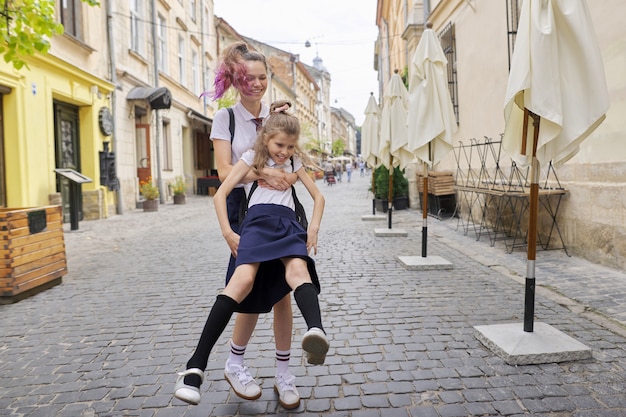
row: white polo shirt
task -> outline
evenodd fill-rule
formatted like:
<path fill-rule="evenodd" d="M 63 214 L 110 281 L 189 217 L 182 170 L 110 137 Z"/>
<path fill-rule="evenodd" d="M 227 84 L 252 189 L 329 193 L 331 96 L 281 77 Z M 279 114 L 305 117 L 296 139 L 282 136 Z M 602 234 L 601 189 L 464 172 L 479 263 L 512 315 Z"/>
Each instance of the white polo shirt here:
<path fill-rule="evenodd" d="M 256 125 L 253 120 L 254 116 L 238 101 L 232 108 L 234 113 L 235 129 L 234 138 L 231 147 L 231 162 L 233 166 L 238 162 L 244 152 L 252 148 L 257 138 Z M 230 122 L 229 114 L 226 108 L 222 108 L 217 111 L 214 117 L 210 135 L 211 140 L 224 140 L 230 142 L 231 136 L 229 128 Z M 265 104 L 261 102 L 261 111 L 259 117 L 266 118 L 269 114 L 269 107 Z"/>
<path fill-rule="evenodd" d="M 248 208 L 256 204 L 277 204 L 289 207 L 293 210 L 295 210 L 295 204 L 294 202 L 291 187 L 284 191 L 273 190 L 262 187 L 257 187 L 252 196 L 248 204 Z M 295 155 L 293 157 L 293 168 L 290 160 L 285 164 L 278 165 L 270 158 L 266 164 L 266 167 L 278 169 L 283 169 L 285 173 L 297 172 L 303 165 L 301 159 Z M 251 166 L 254 158 L 255 152 L 252 150 L 248 150 L 243 154 L 241 159 L 249 166 Z M 244 185 L 246 194 L 248 196 L 253 183 L 248 183 Z"/>

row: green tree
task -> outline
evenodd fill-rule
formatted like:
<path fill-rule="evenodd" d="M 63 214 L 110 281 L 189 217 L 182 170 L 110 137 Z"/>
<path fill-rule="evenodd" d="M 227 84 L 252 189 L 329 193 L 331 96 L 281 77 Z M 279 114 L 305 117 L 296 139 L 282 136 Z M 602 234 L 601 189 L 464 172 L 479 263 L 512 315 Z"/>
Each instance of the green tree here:
<path fill-rule="evenodd" d="M 237 103 L 238 95 L 237 91 L 233 88 L 229 88 L 226 92 L 221 98 L 217 100 L 218 108 L 218 109 L 230 107 L 234 106 Z"/>
<path fill-rule="evenodd" d="M 12 64 L 14 68 L 18 70 L 27 65 L 23 58 L 39 53 L 47 53 L 50 47 L 50 39 L 54 34 L 63 34 L 63 26 L 56 21 L 55 9 L 57 1 L 53 0 L 4 0 L 4 10 L 0 10 L 0 39 L 0 52 L 5 62 Z M 81 0 L 91 6 L 99 5 L 98 0 Z"/>
<path fill-rule="evenodd" d="M 333 141 L 331 147 L 332 145 L 332 155 L 335 156 L 342 156 L 344 152 L 345 146 L 345 141 L 342 139 L 338 139 L 334 141 Z"/>

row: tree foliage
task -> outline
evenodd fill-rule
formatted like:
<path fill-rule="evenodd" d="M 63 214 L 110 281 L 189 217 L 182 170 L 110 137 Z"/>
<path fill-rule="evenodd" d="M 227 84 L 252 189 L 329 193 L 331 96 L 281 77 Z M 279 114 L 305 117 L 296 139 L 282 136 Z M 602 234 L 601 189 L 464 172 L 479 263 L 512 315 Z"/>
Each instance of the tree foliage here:
<path fill-rule="evenodd" d="M 4 10 L 0 10 L 0 52 L 5 62 L 12 64 L 14 68 L 19 69 L 27 65 L 23 58 L 39 53 L 47 53 L 50 47 L 50 40 L 53 35 L 63 33 L 63 26 L 56 20 L 56 0 L 4 0 Z M 100 4 L 98 0 L 81 0 L 92 7 Z"/>
<path fill-rule="evenodd" d="M 344 152 L 345 148 L 345 142 L 341 137 L 340 139 L 334 140 L 331 145 L 332 149 L 332 155 L 335 156 L 342 156 Z"/>

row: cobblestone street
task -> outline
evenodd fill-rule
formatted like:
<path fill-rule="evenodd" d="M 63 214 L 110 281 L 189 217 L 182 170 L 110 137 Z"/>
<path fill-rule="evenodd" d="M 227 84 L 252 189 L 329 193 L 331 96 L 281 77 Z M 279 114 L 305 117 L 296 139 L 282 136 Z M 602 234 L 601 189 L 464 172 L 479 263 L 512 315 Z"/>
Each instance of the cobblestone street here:
<path fill-rule="evenodd" d="M 320 297 L 323 319 L 332 344 L 324 366 L 310 366 L 303 358 L 299 340 L 306 329 L 295 303 L 291 368 L 302 396 L 300 408 L 288 412 L 279 405 L 272 387 L 275 357 L 271 314 L 262 315 L 246 354 L 247 364 L 264 391 L 259 399 L 251 402 L 236 397 L 222 375 L 233 319 L 211 355 L 199 406 L 189 406 L 172 398 L 175 380 L 195 347 L 208 312 L 223 284 L 229 250 L 219 231 L 211 196 L 188 196 L 186 205 L 164 204 L 154 214 L 136 210 L 104 220 L 80 222 L 78 231 L 64 230 L 69 271 L 62 284 L 11 305 L 0 305 L 0 416 L 31 417 L 169 417 L 282 415 L 376 417 L 536 416 L 626 417 L 626 274 L 568 256 L 562 251 L 538 251 L 536 319 L 554 326 L 592 349 L 592 360 L 511 367 L 475 339 L 473 325 L 522 322 L 526 257 L 522 249 L 511 253 L 456 230 L 457 219 L 443 220 L 429 219 L 429 254 L 442 256 L 453 264 L 452 270 L 416 271 L 406 270 L 395 257 L 421 254 L 421 212 L 414 208 L 393 213 L 393 226 L 407 229 L 408 237 L 375 237 L 373 228 L 386 227 L 386 222 L 361 220 L 373 210 L 368 178 L 354 173 L 351 184 L 344 181 L 332 186 L 317 181 L 327 200 L 316 259 L 322 290 Z M 313 203 L 300 185 L 297 192 L 308 210 Z"/>

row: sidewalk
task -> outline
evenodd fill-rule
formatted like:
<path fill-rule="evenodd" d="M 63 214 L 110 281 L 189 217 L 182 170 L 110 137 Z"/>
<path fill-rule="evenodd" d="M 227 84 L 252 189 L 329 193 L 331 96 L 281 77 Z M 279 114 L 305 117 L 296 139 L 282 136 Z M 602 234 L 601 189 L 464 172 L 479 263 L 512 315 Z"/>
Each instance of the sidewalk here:
<path fill-rule="evenodd" d="M 291 366 L 303 399 L 300 408 L 289 412 L 281 408 L 273 391 L 274 357 L 272 314 L 262 315 L 246 353 L 247 362 L 264 391 L 260 399 L 248 402 L 235 396 L 222 376 L 233 319 L 211 355 L 199 407 L 188 406 L 172 398 L 174 381 L 194 348 L 211 305 L 223 285 L 228 250 L 217 225 L 211 196 L 190 197 L 185 206 L 161 205 L 157 213 L 133 211 L 106 220 L 80 222 L 78 231 L 65 230 L 68 271 L 62 284 L 12 305 L 0 305 L 0 417 L 94 417 L 245 416 L 270 415 L 343 416 L 543 416 L 614 417 L 626 415 L 626 274 L 566 256 L 564 251 L 538 251 L 536 264 L 537 290 L 535 319 L 552 325 L 593 349 L 592 360 L 540 365 L 509 366 L 475 339 L 472 326 L 522 321 L 526 257 L 521 249 L 509 254 L 499 246 L 456 231 L 456 220 L 429 219 L 428 254 L 442 256 L 455 265 L 451 271 L 408 271 L 400 265 L 396 256 L 421 254 L 421 213 L 415 209 L 393 212 L 393 226 L 407 229 L 408 237 L 374 237 L 374 227 L 386 227 L 386 222 L 361 221 L 362 215 L 371 214 L 371 195 L 367 190 L 370 179 L 353 172 L 352 181 L 329 186 L 318 180 L 327 201 L 316 260 L 322 288 L 320 300 L 331 347 L 325 366 L 306 365 L 299 345 L 305 326 L 295 303 Z M 298 188 L 300 199 L 310 209 L 311 203 L 302 186 Z"/>

